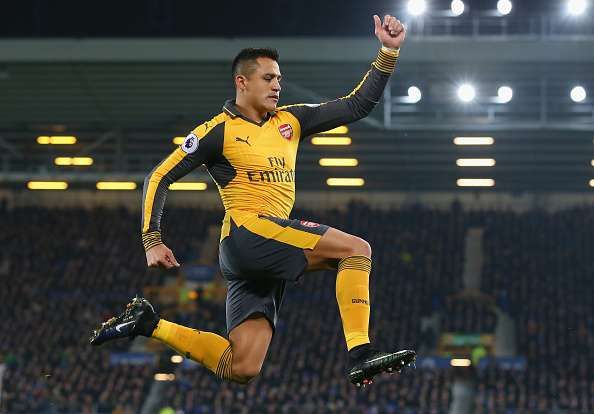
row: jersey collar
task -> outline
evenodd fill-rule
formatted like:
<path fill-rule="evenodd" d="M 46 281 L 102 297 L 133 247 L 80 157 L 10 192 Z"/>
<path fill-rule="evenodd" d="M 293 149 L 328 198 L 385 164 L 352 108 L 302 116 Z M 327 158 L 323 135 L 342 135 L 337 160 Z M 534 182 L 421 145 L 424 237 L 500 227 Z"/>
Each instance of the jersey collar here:
<path fill-rule="evenodd" d="M 235 100 L 226 100 L 223 106 L 223 111 L 229 115 L 233 119 L 238 117 L 246 121 L 254 124 L 259 126 L 263 126 L 265 122 L 267 122 L 270 118 L 276 114 L 276 111 L 272 111 L 268 112 L 265 118 L 259 123 L 256 122 L 244 116 L 239 110 L 236 105 Z"/>

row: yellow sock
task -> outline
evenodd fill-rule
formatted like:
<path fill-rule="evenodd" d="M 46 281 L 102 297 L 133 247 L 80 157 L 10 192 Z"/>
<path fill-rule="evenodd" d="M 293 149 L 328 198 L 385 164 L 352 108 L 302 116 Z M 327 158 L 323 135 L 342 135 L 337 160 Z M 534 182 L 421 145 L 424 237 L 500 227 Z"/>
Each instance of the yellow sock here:
<path fill-rule="evenodd" d="M 161 319 L 153 332 L 152 337 L 166 344 L 182 355 L 200 363 L 219 377 L 228 380 L 233 380 L 232 375 L 232 351 L 230 343 L 228 340 L 216 334 L 189 328 Z"/>
<path fill-rule="evenodd" d="M 368 333 L 370 312 L 369 277 L 371 269 L 371 259 L 365 256 L 353 256 L 342 259 L 339 263 L 336 284 L 336 296 L 342 321 L 348 351 L 353 348 L 370 342 Z"/>

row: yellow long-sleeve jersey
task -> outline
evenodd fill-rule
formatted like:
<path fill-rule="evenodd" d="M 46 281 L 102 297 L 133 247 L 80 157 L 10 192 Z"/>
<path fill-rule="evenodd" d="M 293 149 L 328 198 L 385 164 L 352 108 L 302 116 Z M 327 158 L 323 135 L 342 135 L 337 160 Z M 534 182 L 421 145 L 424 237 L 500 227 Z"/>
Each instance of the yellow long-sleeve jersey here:
<path fill-rule="evenodd" d="M 368 115 L 380 99 L 386 84 L 395 67 L 398 54 L 381 49 L 376 59 L 357 87 L 347 96 L 321 104 L 299 104 L 280 107 L 269 113 L 261 123 L 257 123 L 243 116 L 232 101 L 226 102 L 221 113 L 195 128 L 178 148 L 153 169 L 145 179 L 143 194 L 142 235 L 145 249 L 161 243 L 160 222 L 169 185 L 178 180 L 204 163 L 217 186 L 226 212 L 249 213 L 288 218 L 295 200 L 295 163 L 300 140 L 307 136 L 358 120 Z"/>

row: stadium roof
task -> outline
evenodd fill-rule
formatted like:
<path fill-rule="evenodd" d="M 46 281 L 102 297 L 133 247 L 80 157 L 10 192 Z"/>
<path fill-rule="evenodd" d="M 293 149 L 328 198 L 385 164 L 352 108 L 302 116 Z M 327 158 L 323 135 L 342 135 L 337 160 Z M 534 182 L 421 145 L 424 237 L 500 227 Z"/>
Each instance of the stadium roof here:
<path fill-rule="evenodd" d="M 313 190 L 325 189 L 328 177 L 364 177 L 365 189 L 384 191 L 404 190 L 453 191 L 459 178 L 494 178 L 493 191 L 590 191 L 594 153 L 594 38 L 570 39 L 560 37 L 544 42 L 540 39 L 498 38 L 467 39 L 455 38 L 411 38 L 403 52 L 399 67 L 383 100 L 370 117 L 351 126 L 351 146 L 315 147 L 307 140 L 300 153 L 297 187 Z M 11 40 L 0 41 L 0 109 L 1 185 L 22 188 L 27 179 L 67 178 L 73 186 L 92 186 L 97 179 L 132 179 L 140 183 L 145 174 L 173 148 L 172 138 L 186 135 L 191 128 L 216 114 L 232 92 L 229 70 L 230 57 L 240 46 L 239 40 L 96 40 L 23 41 Z M 319 102 L 346 94 L 357 84 L 378 47 L 369 39 L 270 39 L 281 51 L 281 66 L 284 76 L 281 104 L 297 102 Z M 64 167 L 54 165 L 56 156 L 90 156 L 95 160 L 91 167 Z M 452 144 L 455 136 L 493 136 L 495 145 L 462 147 Z M 455 95 L 460 82 L 471 82 L 477 87 L 477 101 L 462 105 Z M 74 135 L 79 141 L 73 146 L 38 145 L 37 136 Z M 358 158 L 357 167 L 320 167 L 319 158 Z M 494 167 L 458 167 L 455 162 L 460 158 L 494 158 Z M 501 85 L 513 86 L 513 99 L 506 105 L 492 101 Z M 570 100 L 570 90 L 579 83 L 589 93 L 582 103 Z M 421 101 L 414 103 L 407 101 L 408 88 L 414 84 L 422 93 Z M 204 172 L 196 174 L 196 179 L 209 179 Z"/>

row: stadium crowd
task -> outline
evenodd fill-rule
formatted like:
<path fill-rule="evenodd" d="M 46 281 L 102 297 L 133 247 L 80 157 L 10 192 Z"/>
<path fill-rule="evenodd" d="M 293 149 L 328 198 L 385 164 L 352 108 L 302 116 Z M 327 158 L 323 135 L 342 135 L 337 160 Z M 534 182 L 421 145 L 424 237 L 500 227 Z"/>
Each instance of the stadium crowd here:
<path fill-rule="evenodd" d="M 594 281 L 594 236 L 591 230 L 594 225 L 594 208 L 581 207 L 552 213 L 533 211 L 525 213 L 503 212 L 486 212 L 475 217 L 486 229 L 484 238 L 485 254 L 482 289 L 496 298 L 500 307 L 510 312 L 516 323 L 516 340 L 519 354 L 527 358 L 526 372 L 510 372 L 490 367 L 480 375 L 476 406 L 484 413 L 593 413 L 594 409 Z"/>
<path fill-rule="evenodd" d="M 507 211 L 464 213 L 459 208 L 443 211 L 417 206 L 396 210 L 373 210 L 364 204 L 353 203 L 340 210 L 317 212 L 297 210 L 292 216 L 334 225 L 369 240 L 373 249 L 371 337 L 379 348 L 421 348 L 425 337 L 421 330 L 421 318 L 440 311 L 448 328 L 460 332 L 492 332 L 495 326 L 490 311 L 472 303 L 447 300 L 461 289 L 465 230 L 470 226 L 484 226 L 483 292 L 494 298 L 500 308 L 510 314 L 516 322 L 518 354 L 527 357 L 526 371 L 511 371 L 492 366 L 478 372 L 475 412 L 489 414 L 558 413 L 586 413 L 594 411 L 594 315 L 592 271 L 594 208 L 582 208 L 553 213 L 535 211 L 520 214 Z M 0 413 L 139 413 L 153 381 L 153 365 L 112 365 L 110 355 L 130 349 L 130 342 L 122 341 L 93 350 L 88 344 L 89 331 L 101 320 L 121 311 L 122 305 L 148 285 L 161 285 L 167 272 L 147 269 L 138 233 L 138 214 L 124 209 L 56 209 L 29 207 L 9 209 L 0 203 L 0 240 L 6 248 L 0 251 L 0 361 L 5 367 Z M 201 367 L 178 368 L 176 380 L 166 386 L 160 406 L 187 413 L 282 412 L 447 413 L 451 402 L 452 373 L 447 370 L 409 369 L 402 375 L 379 377 L 372 387 L 358 391 L 345 380 L 347 356 L 334 293 L 333 272 L 305 274 L 298 283 L 288 287 L 278 327 L 261 376 L 245 387 L 221 382 Z M 169 208 L 164 217 L 164 238 L 182 263 L 192 260 L 204 241 L 199 229 L 218 224 L 223 214 L 218 210 Z M 219 333 L 225 333 L 224 303 L 202 301 L 195 313 L 176 313 L 176 322 Z"/>
<path fill-rule="evenodd" d="M 126 341 L 117 342 L 94 350 L 88 343 L 90 332 L 101 321 L 121 311 L 123 305 L 136 293 L 141 292 L 144 286 L 161 282 L 161 272 L 147 271 L 138 230 L 138 215 L 123 209 L 54 209 L 28 207 L 5 210 L 0 216 L 0 242 L 3 247 L 0 253 L 0 362 L 5 364 L 0 411 L 10 413 L 86 413 L 97 412 L 138 413 L 152 382 L 152 366 L 110 365 L 110 353 L 127 350 L 131 344 Z M 205 225 L 209 215 L 200 210 L 179 212 L 200 225 Z M 178 231 L 190 246 L 198 236 L 175 222 L 171 230 Z M 219 218 L 211 214 L 214 221 Z"/>
<path fill-rule="evenodd" d="M 137 214 L 121 209 L 51 209 L 29 207 L 8 210 L 1 216 L 3 252 L 0 262 L 0 299 L 4 305 L 0 311 L 0 355 L 8 368 L 3 381 L 2 409 L 7 412 L 107 412 L 130 413 L 139 411 L 153 378 L 153 366 L 110 365 L 110 353 L 129 349 L 130 343 L 122 341 L 95 350 L 88 345 L 89 332 L 99 321 L 119 312 L 126 301 L 145 286 L 163 283 L 163 272 L 146 269 L 138 233 Z M 449 404 L 451 379 L 448 373 L 409 369 L 405 376 L 379 379 L 376 386 L 360 393 L 345 378 L 346 350 L 335 299 L 333 274 L 320 272 L 306 275 L 288 291 L 278 328 L 261 377 L 245 388 L 222 383 L 201 368 L 187 372 L 175 381 L 163 403 L 188 412 L 214 412 L 233 412 L 234 407 L 252 412 L 264 404 L 273 412 L 285 408 L 292 412 L 305 405 L 312 411 L 344 412 L 344 407 L 372 412 L 400 412 L 403 408 L 444 413 Z M 372 335 L 379 348 L 417 348 L 420 334 L 420 318 L 443 304 L 443 296 L 458 289 L 464 228 L 453 213 L 419 208 L 397 211 L 372 211 L 363 204 L 352 204 L 344 211 L 330 211 L 322 213 L 296 212 L 295 216 L 309 218 L 345 229 L 368 239 L 375 248 L 372 282 Z M 201 242 L 197 230 L 217 224 L 221 217 L 221 211 L 170 209 L 164 217 L 164 237 L 182 263 L 193 256 Z M 221 333 L 225 332 L 224 304 L 204 302 L 194 314 L 178 314 L 176 319 L 185 324 Z"/>

